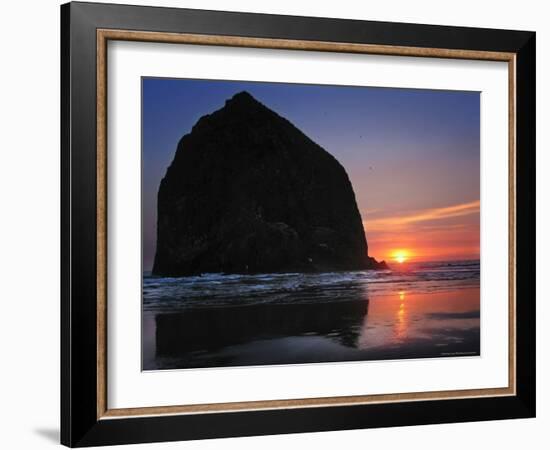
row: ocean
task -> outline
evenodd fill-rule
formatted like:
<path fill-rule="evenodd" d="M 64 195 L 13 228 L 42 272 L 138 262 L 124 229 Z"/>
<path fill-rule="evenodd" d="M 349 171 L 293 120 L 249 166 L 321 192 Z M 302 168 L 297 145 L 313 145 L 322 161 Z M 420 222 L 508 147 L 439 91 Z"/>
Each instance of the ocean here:
<path fill-rule="evenodd" d="M 280 364 L 295 364 L 371 360 L 480 356 L 480 300 L 479 296 L 480 270 L 479 260 L 395 264 L 391 270 L 312 273 L 242 274 L 214 274 L 177 278 L 156 277 L 147 272 L 143 276 L 142 369 L 152 370 Z"/>

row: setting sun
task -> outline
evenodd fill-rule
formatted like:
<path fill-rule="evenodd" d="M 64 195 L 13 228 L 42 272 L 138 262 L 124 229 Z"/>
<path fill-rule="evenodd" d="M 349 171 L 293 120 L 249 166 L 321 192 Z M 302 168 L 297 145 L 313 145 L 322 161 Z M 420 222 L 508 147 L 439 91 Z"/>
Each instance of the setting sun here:
<path fill-rule="evenodd" d="M 403 263 L 409 259 L 409 252 L 406 250 L 397 250 L 392 253 L 392 257 L 396 262 L 401 264 Z"/>

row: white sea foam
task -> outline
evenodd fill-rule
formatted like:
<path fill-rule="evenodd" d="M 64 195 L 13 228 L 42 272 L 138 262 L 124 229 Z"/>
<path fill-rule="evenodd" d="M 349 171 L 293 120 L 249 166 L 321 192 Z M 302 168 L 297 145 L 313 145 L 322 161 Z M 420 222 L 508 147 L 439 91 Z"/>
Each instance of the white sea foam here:
<path fill-rule="evenodd" d="M 299 303 L 344 301 L 352 298 L 391 295 L 400 290 L 418 293 L 451 290 L 464 287 L 479 286 L 480 261 L 464 261 L 430 262 L 412 263 L 401 265 L 396 270 L 311 273 L 237 274 L 212 273 L 203 275 L 177 278 L 155 277 L 146 272 L 143 277 L 143 307 L 145 311 L 174 310 L 202 307 L 212 307 L 230 305 L 268 303 Z"/>

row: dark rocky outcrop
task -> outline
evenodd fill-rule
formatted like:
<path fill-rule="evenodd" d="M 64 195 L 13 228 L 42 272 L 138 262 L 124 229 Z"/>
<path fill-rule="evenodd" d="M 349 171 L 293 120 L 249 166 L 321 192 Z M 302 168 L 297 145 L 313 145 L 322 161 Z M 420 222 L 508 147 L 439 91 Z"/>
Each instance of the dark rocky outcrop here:
<path fill-rule="evenodd" d="M 322 271 L 385 268 L 385 263 L 378 263 L 368 256 L 367 242 L 352 186 L 344 169 L 337 160 L 289 122 L 256 100 L 248 93 L 242 92 L 227 100 L 223 108 L 200 119 L 190 132 L 180 140 L 174 159 L 161 182 L 158 195 L 157 244 L 153 273 L 166 276 L 182 276 L 209 272 L 248 273 L 295 271 Z"/>

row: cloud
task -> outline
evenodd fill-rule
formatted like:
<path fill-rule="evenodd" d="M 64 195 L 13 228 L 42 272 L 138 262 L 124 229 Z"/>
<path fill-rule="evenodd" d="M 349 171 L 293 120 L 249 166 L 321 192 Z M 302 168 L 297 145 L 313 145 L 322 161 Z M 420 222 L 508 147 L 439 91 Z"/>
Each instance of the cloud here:
<path fill-rule="evenodd" d="M 374 208 L 372 209 L 366 209 L 360 212 L 364 215 L 367 215 L 374 214 L 382 210 L 379 208 Z"/>
<path fill-rule="evenodd" d="M 369 232 L 376 231 L 387 231 L 393 228 L 398 228 L 417 223 L 437 220 L 441 220 L 473 214 L 479 212 L 480 200 L 443 207 L 423 210 L 405 215 L 393 216 L 364 221 L 364 226 Z"/>

